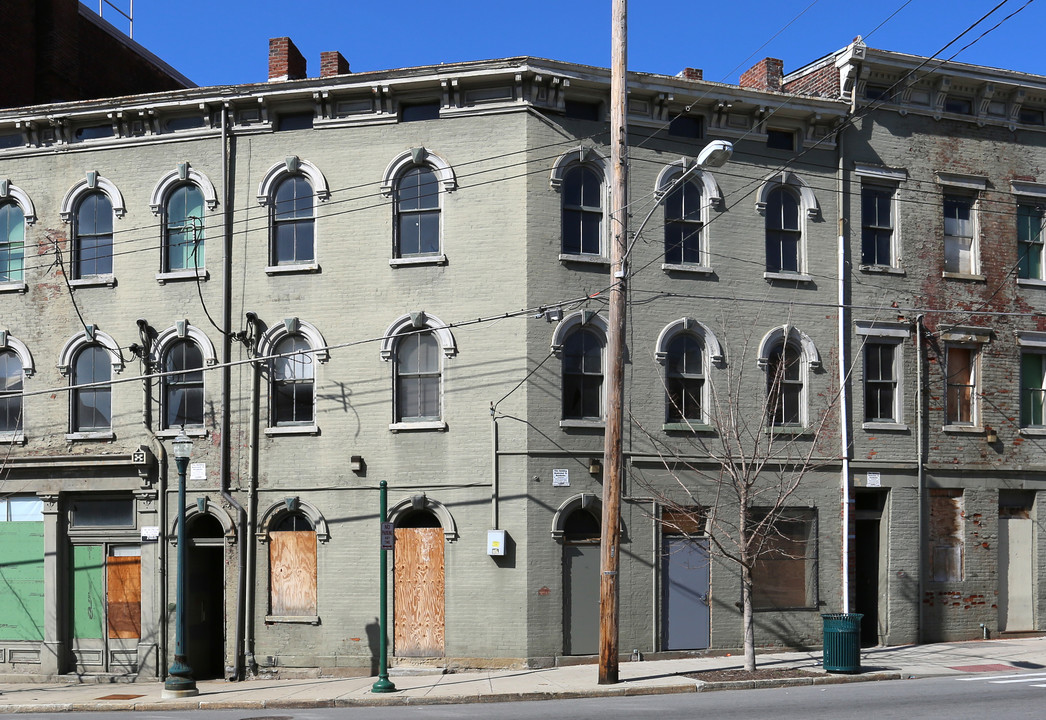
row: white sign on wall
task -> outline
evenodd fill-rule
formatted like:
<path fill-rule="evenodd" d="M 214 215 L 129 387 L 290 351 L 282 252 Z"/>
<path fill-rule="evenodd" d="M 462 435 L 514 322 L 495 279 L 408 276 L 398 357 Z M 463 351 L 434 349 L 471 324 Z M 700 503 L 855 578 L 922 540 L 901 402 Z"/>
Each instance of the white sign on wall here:
<path fill-rule="evenodd" d="M 190 463 L 190 467 L 189 469 L 190 473 L 189 480 L 206 480 L 206 463 L 199 462 L 197 463 Z"/>
<path fill-rule="evenodd" d="M 879 472 L 868 472 L 866 486 L 869 487 L 881 487 L 881 477 Z"/>
<path fill-rule="evenodd" d="M 569 469 L 553 469 L 552 474 L 553 475 L 552 482 L 552 487 L 566 487 L 570 485 L 569 474 Z"/>

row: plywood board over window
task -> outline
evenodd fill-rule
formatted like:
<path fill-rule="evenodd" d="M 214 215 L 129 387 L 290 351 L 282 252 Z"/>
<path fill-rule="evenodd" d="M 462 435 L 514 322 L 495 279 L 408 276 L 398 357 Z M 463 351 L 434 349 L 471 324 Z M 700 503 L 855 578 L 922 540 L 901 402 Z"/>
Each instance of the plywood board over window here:
<path fill-rule="evenodd" d="M 317 559 L 315 530 L 273 532 L 270 536 L 270 563 L 271 615 L 276 616 L 317 616 Z"/>
<path fill-rule="evenodd" d="M 395 529 L 394 594 L 395 604 L 394 651 L 397 656 L 424 657 L 438 657 L 444 654 L 445 611 L 444 606 L 444 538 L 442 528 L 399 528 Z"/>
<path fill-rule="evenodd" d="M 141 637 L 141 556 L 111 556 L 106 559 L 107 583 L 107 610 L 108 638 L 113 639 L 132 639 Z"/>

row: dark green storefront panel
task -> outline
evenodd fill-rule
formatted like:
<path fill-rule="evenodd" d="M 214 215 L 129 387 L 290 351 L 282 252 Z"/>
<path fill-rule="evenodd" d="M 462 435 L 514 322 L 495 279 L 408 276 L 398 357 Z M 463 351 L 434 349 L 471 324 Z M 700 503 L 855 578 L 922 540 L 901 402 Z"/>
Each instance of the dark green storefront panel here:
<path fill-rule="evenodd" d="M 72 600 L 71 631 L 73 639 L 103 639 L 105 612 L 104 571 L 104 562 L 103 547 L 99 545 L 85 545 L 72 547 Z"/>

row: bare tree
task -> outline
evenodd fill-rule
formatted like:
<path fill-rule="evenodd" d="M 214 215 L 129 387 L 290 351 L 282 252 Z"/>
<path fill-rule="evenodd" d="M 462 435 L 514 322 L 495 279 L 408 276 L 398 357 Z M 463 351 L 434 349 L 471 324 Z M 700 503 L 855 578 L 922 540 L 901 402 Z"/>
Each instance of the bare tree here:
<path fill-rule="evenodd" d="M 715 555 L 736 564 L 740 571 L 743 624 L 744 668 L 755 670 L 754 598 L 773 594 L 771 567 L 784 561 L 805 560 L 809 539 L 803 535 L 804 517 L 792 504 L 805 478 L 838 455 L 837 383 L 832 381 L 819 393 L 814 393 L 810 382 L 819 363 L 804 355 L 800 331 L 787 324 L 782 327 L 781 338 L 757 363 L 752 360 L 752 330 L 740 329 L 743 342 L 739 352 L 718 373 L 703 373 L 701 381 L 686 378 L 668 368 L 664 382 L 671 420 L 687 424 L 694 432 L 676 443 L 645 429 L 634 416 L 631 423 L 653 443 L 671 480 L 667 483 L 639 480 L 665 510 L 660 521 L 676 533 L 706 536 Z"/>

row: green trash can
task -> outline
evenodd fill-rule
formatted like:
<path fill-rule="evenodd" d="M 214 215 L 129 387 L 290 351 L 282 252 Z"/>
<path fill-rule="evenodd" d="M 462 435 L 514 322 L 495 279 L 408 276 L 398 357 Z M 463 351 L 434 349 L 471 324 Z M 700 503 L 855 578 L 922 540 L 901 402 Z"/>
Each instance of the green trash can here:
<path fill-rule="evenodd" d="M 821 615 L 823 622 L 823 667 L 825 671 L 833 673 L 856 673 L 860 671 L 860 627 L 863 614 L 857 613 L 832 613 Z"/>

